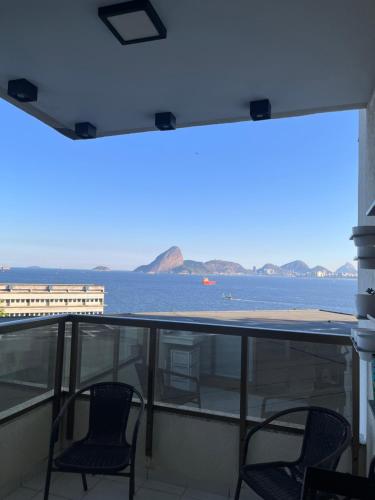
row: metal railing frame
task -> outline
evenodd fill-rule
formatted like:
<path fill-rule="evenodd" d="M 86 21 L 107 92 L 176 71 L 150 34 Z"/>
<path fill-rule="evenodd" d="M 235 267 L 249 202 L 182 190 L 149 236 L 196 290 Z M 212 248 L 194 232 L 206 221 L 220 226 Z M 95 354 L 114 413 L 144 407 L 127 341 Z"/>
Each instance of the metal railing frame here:
<path fill-rule="evenodd" d="M 248 384 L 249 338 L 255 338 L 348 346 L 352 347 L 352 422 L 353 432 L 352 455 L 353 473 L 358 473 L 358 459 L 360 446 L 359 439 L 359 358 L 348 335 L 327 333 L 316 333 L 302 330 L 296 331 L 225 324 L 203 323 L 157 319 L 139 318 L 132 316 L 100 316 L 67 314 L 56 316 L 9 321 L 0 323 L 0 336 L 43 326 L 57 325 L 56 361 L 54 375 L 54 396 L 46 398 L 45 402 L 53 401 L 53 418 L 58 414 L 63 394 L 63 377 L 66 322 L 72 324 L 71 334 L 69 385 L 68 394 L 72 395 L 80 384 L 80 362 L 82 345 L 79 333 L 79 323 L 125 327 L 138 327 L 147 329 L 148 370 L 147 377 L 148 383 L 146 413 L 146 456 L 151 459 L 152 455 L 154 412 L 159 411 L 171 412 L 177 414 L 235 423 L 239 426 L 238 456 L 241 461 L 242 445 L 248 427 L 259 422 L 247 417 Z M 157 363 L 158 343 L 160 330 L 188 331 L 194 333 L 232 335 L 241 338 L 240 412 L 239 417 L 211 413 L 210 411 L 164 406 L 155 402 L 155 372 Z M 74 432 L 74 406 L 72 406 L 67 418 L 67 438 L 72 440 Z M 302 433 L 301 428 L 290 425 L 276 425 L 271 428 L 289 432 Z M 118 356 L 120 347 L 114 342 L 114 366 L 112 371 L 119 367 Z M 0 424 L 7 420 L 19 416 L 20 412 L 0 420 Z M 22 413 L 32 408 L 22 408 Z"/>

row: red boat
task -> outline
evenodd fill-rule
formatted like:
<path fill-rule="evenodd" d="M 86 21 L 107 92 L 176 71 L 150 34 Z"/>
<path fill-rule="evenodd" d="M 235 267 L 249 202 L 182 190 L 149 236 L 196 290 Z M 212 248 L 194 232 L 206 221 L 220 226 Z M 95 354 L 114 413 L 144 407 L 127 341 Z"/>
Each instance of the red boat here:
<path fill-rule="evenodd" d="M 207 277 L 202 280 L 202 284 L 207 286 L 210 285 L 215 285 L 216 283 L 216 281 L 209 280 L 209 277 L 208 279 Z"/>

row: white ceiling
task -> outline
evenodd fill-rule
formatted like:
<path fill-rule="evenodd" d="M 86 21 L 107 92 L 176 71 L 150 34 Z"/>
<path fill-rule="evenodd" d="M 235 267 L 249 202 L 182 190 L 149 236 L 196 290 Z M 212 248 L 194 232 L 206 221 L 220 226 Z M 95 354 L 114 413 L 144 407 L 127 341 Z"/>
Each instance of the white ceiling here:
<path fill-rule="evenodd" d="M 7 80 L 17 78 L 27 78 L 39 87 L 39 102 L 19 106 L 56 128 L 73 129 L 75 122 L 89 121 L 96 126 L 100 136 L 154 129 L 155 112 L 171 111 L 176 115 L 178 127 L 249 119 L 249 101 L 264 98 L 271 99 L 273 117 L 285 116 L 341 109 L 360 108 L 366 105 L 375 86 L 375 0 L 150 0 L 168 30 L 167 39 L 132 45 L 122 46 L 97 16 L 97 7 L 114 3 L 114 0 L 2 0 L 0 4 L 0 95 L 6 98 Z"/>

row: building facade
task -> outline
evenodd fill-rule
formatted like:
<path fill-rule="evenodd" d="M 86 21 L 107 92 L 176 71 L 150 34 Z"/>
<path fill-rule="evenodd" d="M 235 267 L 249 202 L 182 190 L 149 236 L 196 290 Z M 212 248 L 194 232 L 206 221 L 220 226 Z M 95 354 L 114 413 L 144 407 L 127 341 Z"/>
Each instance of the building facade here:
<path fill-rule="evenodd" d="M 103 314 L 104 308 L 104 286 L 98 285 L 64 284 L 55 284 L 51 285 L 41 284 L 0 284 L 0 310 L 4 312 L 7 317 L 41 316 L 66 313 L 91 314 Z"/>

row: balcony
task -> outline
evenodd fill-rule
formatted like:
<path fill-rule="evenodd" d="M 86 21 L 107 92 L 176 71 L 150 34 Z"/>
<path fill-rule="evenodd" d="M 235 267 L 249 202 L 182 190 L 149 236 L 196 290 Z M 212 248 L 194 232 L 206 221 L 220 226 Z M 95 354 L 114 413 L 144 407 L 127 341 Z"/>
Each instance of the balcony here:
<path fill-rule="evenodd" d="M 41 498 L 51 422 L 66 396 L 94 382 L 114 380 L 132 384 L 142 393 L 147 403 L 138 444 L 136 472 L 137 495 L 141 499 L 217 499 L 233 497 L 242 440 L 248 428 L 280 410 L 297 406 L 319 405 L 339 411 L 352 423 L 354 437 L 352 449 L 342 457 L 340 468 L 347 471 L 358 470 L 359 436 L 359 362 L 348 335 L 341 333 L 322 333 L 271 328 L 254 327 L 231 324 L 171 320 L 166 318 L 83 316 L 69 315 L 0 323 L 0 455 L 2 466 L 0 481 L 0 498 L 20 499 Z M 251 461 L 294 458 L 298 452 L 305 421 L 298 419 L 279 421 L 259 434 L 248 455 Z M 84 495 L 78 476 L 54 474 L 50 498 L 127 499 L 127 479 L 88 477 L 90 491 Z M 55 449 L 64 448 L 70 440 L 83 435 L 87 421 L 88 400 L 84 395 L 67 415 Z"/>

